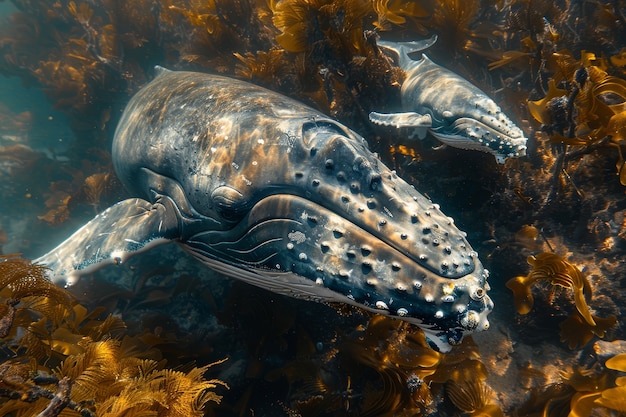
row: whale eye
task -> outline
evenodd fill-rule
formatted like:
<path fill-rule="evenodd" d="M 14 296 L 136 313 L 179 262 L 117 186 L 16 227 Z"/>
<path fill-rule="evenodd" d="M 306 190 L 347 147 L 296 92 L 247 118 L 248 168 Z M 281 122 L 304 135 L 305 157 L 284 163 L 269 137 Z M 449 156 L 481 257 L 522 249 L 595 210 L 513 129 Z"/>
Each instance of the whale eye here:
<path fill-rule="evenodd" d="M 224 219 L 228 221 L 236 221 L 241 219 L 245 215 L 247 208 L 246 200 L 243 194 L 242 194 L 237 190 L 228 186 L 220 186 L 213 191 L 211 195 L 217 213 Z"/>

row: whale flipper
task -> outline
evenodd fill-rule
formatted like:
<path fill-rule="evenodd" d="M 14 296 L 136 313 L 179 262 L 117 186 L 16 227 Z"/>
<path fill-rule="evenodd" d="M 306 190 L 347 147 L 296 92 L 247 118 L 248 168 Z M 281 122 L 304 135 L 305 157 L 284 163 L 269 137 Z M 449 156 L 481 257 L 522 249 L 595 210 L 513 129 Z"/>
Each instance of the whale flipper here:
<path fill-rule="evenodd" d="M 415 133 L 419 139 L 423 139 L 426 136 L 428 129 L 432 127 L 432 117 L 428 114 L 421 114 L 414 112 L 386 113 L 371 112 L 369 115 L 369 120 L 373 123 L 384 126 L 389 126 L 397 128 L 402 128 L 406 127 L 415 129 Z"/>
<path fill-rule="evenodd" d="M 122 201 L 103 211 L 55 248 L 41 257 L 33 260 L 50 268 L 48 277 L 57 284 L 71 285 L 77 280 L 78 276 L 100 268 L 109 264 L 121 264 L 134 255 L 157 245 L 170 242 L 180 236 L 179 226 L 175 208 L 169 198 L 164 198 L 154 204 L 140 198 L 135 198 Z"/>

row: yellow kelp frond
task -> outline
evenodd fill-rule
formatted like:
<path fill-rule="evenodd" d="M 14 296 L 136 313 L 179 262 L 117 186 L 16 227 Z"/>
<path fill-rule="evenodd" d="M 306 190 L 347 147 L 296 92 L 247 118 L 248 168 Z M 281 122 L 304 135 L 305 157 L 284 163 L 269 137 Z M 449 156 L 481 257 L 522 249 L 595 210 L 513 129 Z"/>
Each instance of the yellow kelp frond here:
<path fill-rule="evenodd" d="M 32 263 L 28 260 L 15 255 L 0 255 L 0 299 L 4 301 L 0 308 L 0 338 L 6 337 L 11 332 L 15 333 L 17 327 L 26 327 L 33 320 L 28 311 L 36 312 L 55 323 L 59 322 L 68 315 L 75 300 L 70 293 L 50 282 L 46 277 L 46 267 Z"/>
<path fill-rule="evenodd" d="M 551 252 L 544 252 L 534 256 L 529 256 L 527 262 L 534 268 L 525 276 L 518 276 L 511 279 L 505 284 L 513 293 L 516 311 L 520 314 L 528 314 L 532 308 L 534 303 L 531 287 L 540 280 L 548 281 L 552 285 L 572 290 L 576 309 L 569 318 L 561 324 L 561 340 L 568 343 L 570 348 L 581 346 L 589 342 L 593 336 L 604 337 L 606 331 L 617 323 L 614 316 L 607 318 L 599 318 L 592 315 L 586 300 L 591 298 L 592 290 L 588 280 L 577 267 L 559 256 Z"/>
<path fill-rule="evenodd" d="M 623 413 L 626 413 L 626 376 L 622 375 L 615 379 L 615 387 L 609 388 L 602 391 L 601 396 L 595 400 L 595 404 Z M 606 368 L 623 373 L 626 373 L 626 353 L 620 353 L 608 359 L 605 363 Z"/>
<path fill-rule="evenodd" d="M 621 353 L 614 356 L 607 360 L 605 364 L 607 368 L 608 368 L 626 373 L 626 353 Z M 626 383 L 626 380 L 620 379 L 620 381 Z M 620 385 L 624 385 L 623 383 Z"/>
<path fill-rule="evenodd" d="M 70 1 L 68 5 L 68 9 L 73 16 L 81 23 L 88 23 L 91 19 L 94 13 L 87 3 L 80 3 L 78 6 L 74 1 Z"/>
<path fill-rule="evenodd" d="M 495 61 L 491 62 L 488 66 L 489 70 L 494 70 L 506 66 L 510 65 L 514 62 L 524 60 L 528 60 L 534 56 L 534 52 L 528 52 L 518 51 L 513 50 L 503 52 L 501 58 Z"/>
<path fill-rule="evenodd" d="M 590 325 L 595 325 L 584 296 L 591 297 L 591 287 L 580 271 L 573 265 L 554 253 L 548 252 L 544 252 L 534 256 L 529 256 L 527 261 L 533 268 L 527 276 L 519 276 L 507 281 L 506 286 L 514 292 L 516 308 L 519 314 L 527 314 L 532 307 L 534 301 L 530 289 L 538 280 L 547 280 L 553 285 L 558 285 L 573 291 L 576 308 Z"/>
<path fill-rule="evenodd" d="M 595 325 L 591 325 L 584 319 L 580 313 L 576 310 L 564 321 L 559 325 L 561 330 L 559 334 L 561 341 L 567 343 L 570 349 L 574 349 L 586 345 L 595 335 L 600 338 L 604 337 L 606 332 L 617 324 L 617 318 L 613 315 L 606 318 L 599 317 L 592 315 Z"/>
<path fill-rule="evenodd" d="M 426 17 L 431 14 L 422 6 L 415 1 L 397 0 L 372 0 L 372 6 L 378 17 L 377 21 L 372 24 L 382 31 L 391 29 L 391 24 L 398 25 L 403 25 L 406 21 L 406 17 Z"/>
<path fill-rule="evenodd" d="M 553 117 L 549 110 L 549 104 L 554 98 L 566 97 L 568 93 L 567 90 L 557 88 L 554 80 L 550 79 L 548 82 L 548 92 L 544 98 L 536 101 L 529 101 L 527 105 L 531 115 L 539 122 L 546 125 L 553 123 Z"/>
<path fill-rule="evenodd" d="M 193 0 L 186 4 L 182 3 L 181 5 L 173 4 L 169 5 L 167 8 L 172 11 L 178 13 L 187 18 L 191 26 L 205 28 L 209 34 L 214 34 L 218 30 L 220 22 L 215 2 L 214 0 L 204 1 Z"/>
<path fill-rule="evenodd" d="M 500 407 L 491 402 L 492 391 L 482 380 L 472 380 L 459 383 L 452 380 L 445 384 L 446 392 L 447 396 L 454 405 L 461 411 L 468 413 L 472 416 L 493 417 L 503 417 L 504 415 Z"/>
<path fill-rule="evenodd" d="M 617 411 L 621 413 L 626 413 L 626 386 L 620 386 L 614 388 L 608 389 L 603 391 L 600 398 L 595 399 L 594 403 L 601 406 Z"/>
<path fill-rule="evenodd" d="M 560 371 L 561 382 L 544 386 L 541 390 L 535 388 L 526 402 L 516 410 L 515 415 L 556 417 L 560 416 L 579 417 L 613 415 L 622 415 L 626 410 L 626 389 L 626 379 L 623 375 L 626 370 L 626 354 L 617 354 L 605 361 L 595 345 L 594 347 L 595 355 L 590 353 L 588 359 L 595 359 L 585 365 L 576 365 L 572 368 Z M 621 413 L 615 414 L 608 410 L 615 410 Z"/>
<path fill-rule="evenodd" d="M 531 310 L 534 304 L 534 298 L 530 289 L 535 283 L 530 276 L 516 276 L 505 283 L 506 287 L 513 292 L 515 308 L 518 314 L 528 314 Z"/>
<path fill-rule="evenodd" d="M 260 51 L 255 54 L 249 52 L 244 55 L 237 53 L 233 54 L 242 63 L 237 65 L 236 75 L 242 78 L 254 81 L 257 81 L 266 86 L 272 86 L 278 82 L 285 74 L 290 66 L 284 58 L 285 51 L 281 49 L 272 49 L 268 51 Z"/>
<path fill-rule="evenodd" d="M 575 60 L 571 52 L 564 50 L 550 54 L 547 60 L 555 75 L 548 82 L 548 91 L 543 99 L 526 102 L 528 109 L 533 118 L 542 124 L 541 130 L 546 132 L 551 142 L 577 146 L 609 146 L 615 148 L 618 154 L 616 169 L 622 185 L 626 185 L 626 173 L 623 155 L 624 137 L 626 130 L 626 79 L 608 73 L 609 65 L 605 57 L 598 58 L 594 53 L 583 51 L 579 60 Z M 566 81 L 567 90 L 557 88 L 557 82 Z"/>
<path fill-rule="evenodd" d="M 458 383 L 462 383 L 474 380 L 478 380 L 482 381 L 486 380 L 488 372 L 482 361 L 478 346 L 471 337 L 465 337 L 460 345 L 456 346 L 452 351 L 442 356 L 441 360 L 437 367 L 436 371 L 430 376 L 425 379 L 430 383 L 445 383 L 448 381 L 454 381 Z"/>
<path fill-rule="evenodd" d="M 125 323 L 118 317 L 106 313 L 106 308 L 97 308 L 90 311 L 79 303 L 64 289 L 53 285 L 45 276 L 46 268 L 14 255 L 2 255 L 0 259 L 0 326 L 2 332 L 2 349 L 6 352 L 14 351 L 14 358 L 0 363 L 0 415 L 30 416 L 35 415 L 55 416 L 59 415 L 92 417 L 171 416 L 203 416 L 203 410 L 209 402 L 219 402 L 221 398 L 213 389 L 225 383 L 217 380 L 208 380 L 203 377 L 209 366 L 173 370 L 165 367 L 166 361 L 155 346 L 165 341 L 146 341 L 149 332 L 133 337 L 122 337 L 126 329 Z"/>
<path fill-rule="evenodd" d="M 323 0 L 281 0 L 275 3 L 270 4 L 273 14 L 272 20 L 274 25 L 281 33 L 276 37 L 276 41 L 286 50 L 292 52 L 303 52 L 312 49 L 317 42 L 338 42 L 339 38 L 355 47 L 354 42 L 362 43 L 363 18 L 372 11 L 371 4 L 366 0 L 341 0 L 337 1 Z"/>
<path fill-rule="evenodd" d="M 165 417 L 190 416 L 196 416 L 200 417 L 204 415 L 203 409 L 208 401 L 219 402 L 222 397 L 212 392 L 218 385 L 227 386 L 222 381 L 216 380 L 205 380 L 203 375 L 211 365 L 199 368 L 195 367 L 187 373 L 168 369 L 164 369 L 155 373 L 154 378 L 159 388 L 165 395 L 165 401 L 160 404 L 161 408 L 159 414 Z"/>
<path fill-rule="evenodd" d="M 529 257 L 527 261 L 533 268 L 529 275 L 533 282 L 542 279 L 547 280 L 553 285 L 557 285 L 573 291 L 575 304 L 578 311 L 588 324 L 595 325 L 584 296 L 591 297 L 591 287 L 587 279 L 584 277 L 579 269 L 561 257 L 551 252 L 545 252 L 535 256 Z"/>

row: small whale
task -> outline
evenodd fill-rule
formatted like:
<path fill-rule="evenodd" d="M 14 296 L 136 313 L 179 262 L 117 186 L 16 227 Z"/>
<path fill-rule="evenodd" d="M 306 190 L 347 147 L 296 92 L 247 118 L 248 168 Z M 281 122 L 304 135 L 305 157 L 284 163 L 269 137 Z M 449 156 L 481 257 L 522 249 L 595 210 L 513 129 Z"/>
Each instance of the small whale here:
<path fill-rule="evenodd" d="M 436 64 L 423 53 L 421 60 L 410 59 L 409 54 L 427 49 L 436 42 L 437 37 L 433 36 L 427 40 L 407 42 L 391 42 L 379 40 L 378 44 L 382 49 L 396 54 L 399 67 L 406 72 L 406 78 L 401 87 L 401 104 L 403 112 L 395 113 L 370 113 L 370 121 L 379 125 L 413 129 L 412 135 L 416 135 L 422 140 L 428 131 L 443 143 L 456 148 L 477 150 L 493 154 L 498 163 L 504 163 L 507 158 L 525 156 L 527 139 L 520 128 L 507 117 L 493 100 L 477 87 L 457 74 Z"/>
<path fill-rule="evenodd" d="M 159 74 L 129 101 L 116 130 L 112 148 L 113 168 L 133 196 L 106 209 L 36 262 L 49 267 L 49 279 L 60 285 L 72 285 L 80 276 L 109 264 L 123 265 L 129 257 L 161 244 L 175 242 L 207 266 L 226 275 L 275 292 L 312 301 L 346 303 L 413 323 L 423 329 L 431 346 L 445 353 L 466 334 L 487 329 L 493 304 L 488 295 L 487 272 L 462 233 L 438 207 L 380 162 L 361 136 L 329 117 L 292 99 L 252 84 L 217 75 L 159 69 Z"/>

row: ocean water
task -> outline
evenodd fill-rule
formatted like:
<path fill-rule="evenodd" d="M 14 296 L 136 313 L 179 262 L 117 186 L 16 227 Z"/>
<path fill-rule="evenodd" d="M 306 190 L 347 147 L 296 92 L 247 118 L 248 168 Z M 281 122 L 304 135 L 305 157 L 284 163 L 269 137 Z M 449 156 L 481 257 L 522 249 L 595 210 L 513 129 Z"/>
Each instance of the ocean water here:
<path fill-rule="evenodd" d="M 204 415 L 330 416 L 457 415 L 481 411 L 489 415 L 622 415 L 626 412 L 618 379 L 626 369 L 606 361 L 626 352 L 623 318 L 626 304 L 626 188 L 621 183 L 626 133 L 623 124 L 626 83 L 626 6 L 621 2 L 570 4 L 539 2 L 528 10 L 523 2 L 396 2 L 357 12 L 371 2 L 282 0 L 278 2 L 251 1 L 181 2 L 21 2 L 29 31 L 7 18 L 19 12 L 11 2 L 0 2 L 0 75 L 0 107 L 0 254 L 20 253 L 29 260 L 45 254 L 104 209 L 132 195 L 115 176 L 110 151 L 114 132 L 126 102 L 154 77 L 154 65 L 230 76 L 264 86 L 313 107 L 361 134 L 383 162 L 455 220 L 490 273 L 488 294 L 495 302 L 488 331 L 477 333 L 446 356 L 430 351 L 416 328 L 353 308 L 296 300 L 228 278 L 199 263 L 176 245 L 160 246 L 121 264 L 88 274 L 70 290 L 89 311 L 99 311 L 98 322 L 111 313 L 127 324 L 115 337 L 140 336 L 153 345 L 140 345 L 146 356 L 164 358 L 169 368 L 184 369 L 229 359 L 207 371 L 206 379 L 219 378 L 231 387 L 214 389 L 223 398 L 221 405 L 210 402 Z M 419 141 L 404 130 L 372 125 L 367 116 L 370 111 L 392 112 L 400 109 L 402 74 L 395 63 L 371 49 L 375 31 L 386 39 L 412 40 L 436 33 L 440 40 L 426 52 L 434 62 L 457 73 L 486 92 L 529 138 L 527 155 L 498 164 L 492 154 L 442 145 L 432 133 Z M 294 15 L 304 26 L 289 26 L 275 16 L 289 14 L 288 3 L 308 12 Z M 531 283 L 532 298 L 509 290 L 515 280 Z M 3 340 L 4 362 L 10 358 L 14 334 Z M 536 261 L 545 253 L 557 255 L 553 264 Z M 55 368 L 42 359 L 41 371 L 53 372 Z M 596 319 L 594 326 L 584 319 L 588 311 Z M 50 363 L 57 364 L 65 357 L 58 352 Z M 0 405 L 10 400 L 0 395 Z"/>

